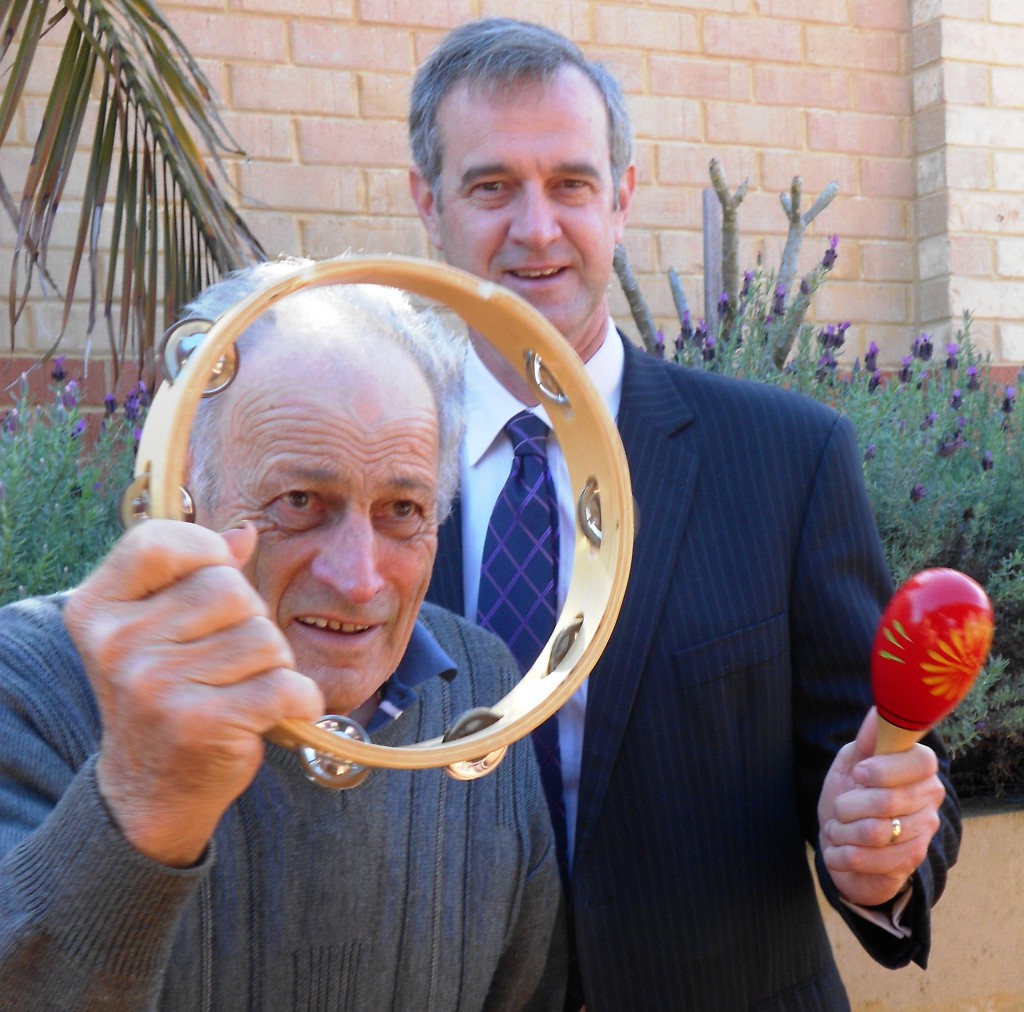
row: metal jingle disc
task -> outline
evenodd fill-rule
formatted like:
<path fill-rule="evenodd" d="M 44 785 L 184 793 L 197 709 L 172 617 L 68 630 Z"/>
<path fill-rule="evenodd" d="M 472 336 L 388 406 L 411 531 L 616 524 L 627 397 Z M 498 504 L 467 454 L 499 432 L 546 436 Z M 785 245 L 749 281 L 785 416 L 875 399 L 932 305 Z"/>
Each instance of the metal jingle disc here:
<path fill-rule="evenodd" d="M 615 425 L 574 350 L 541 314 L 511 291 L 444 264 L 402 256 L 372 257 L 354 256 L 308 265 L 256 292 L 221 316 L 191 351 L 173 382 L 162 383 L 150 406 L 136 458 L 135 477 L 146 476 L 147 515 L 182 520 L 181 499 L 189 433 L 197 407 L 215 368 L 244 330 L 275 303 L 307 288 L 341 284 L 389 285 L 443 304 L 459 315 L 468 327 L 488 340 L 536 392 L 562 447 L 575 500 L 584 502 L 577 511 L 572 578 L 555 630 L 535 663 L 507 695 L 488 708 L 498 719 L 462 736 L 391 747 L 353 739 L 300 720 L 284 720 L 267 735 L 273 740 L 359 766 L 418 769 L 474 764 L 525 736 L 567 701 L 590 672 L 609 639 L 625 593 L 632 555 L 634 508 L 625 454 Z"/>
<path fill-rule="evenodd" d="M 300 760 L 307 778 L 318 785 L 337 790 L 351 789 L 362 783 L 371 771 L 368 767 L 334 758 L 308 747 L 302 747 L 298 750 Z M 344 715 L 327 715 L 315 723 L 317 727 L 337 736 L 365 742 L 370 742 L 369 734 L 355 721 Z"/>
<path fill-rule="evenodd" d="M 465 713 L 457 719 L 443 736 L 444 742 L 453 741 L 475 734 L 500 721 L 500 715 L 487 708 L 475 708 Z M 508 747 L 504 746 L 476 759 L 449 764 L 445 769 L 451 777 L 458 780 L 470 780 L 477 779 L 493 771 L 505 757 Z"/>

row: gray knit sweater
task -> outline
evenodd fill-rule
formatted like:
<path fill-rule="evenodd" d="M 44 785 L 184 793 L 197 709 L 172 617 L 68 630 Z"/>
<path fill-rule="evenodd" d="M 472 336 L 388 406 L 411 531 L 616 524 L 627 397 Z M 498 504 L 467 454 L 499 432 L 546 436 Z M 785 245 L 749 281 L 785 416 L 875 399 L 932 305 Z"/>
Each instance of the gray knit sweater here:
<path fill-rule="evenodd" d="M 185 870 L 168 869 L 141 856 L 122 837 L 98 794 L 94 766 L 101 728 L 91 691 L 60 618 L 60 598 L 31 600 L 0 610 L 0 1009 L 41 1010 L 127 1009 L 222 1010 L 399 1010 L 560 1009 L 564 979 L 559 882 L 547 813 L 529 742 L 514 746 L 496 773 L 475 782 L 457 782 L 442 771 L 374 771 L 360 788 L 331 792 L 306 781 L 293 754 L 271 745 L 256 780 L 227 812 L 201 865 Z M 451 683 L 436 677 L 417 686 L 420 701 L 374 738 L 381 744 L 405 744 L 435 736 L 461 711 L 498 700 L 516 676 L 512 658 L 494 638 L 446 612 L 425 605 L 422 619 L 460 669 Z"/>

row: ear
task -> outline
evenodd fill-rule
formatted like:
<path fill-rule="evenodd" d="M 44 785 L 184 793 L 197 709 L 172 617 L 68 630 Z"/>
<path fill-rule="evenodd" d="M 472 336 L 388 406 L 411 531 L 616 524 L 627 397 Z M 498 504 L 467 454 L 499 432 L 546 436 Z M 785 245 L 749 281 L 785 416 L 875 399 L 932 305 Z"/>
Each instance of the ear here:
<path fill-rule="evenodd" d="M 438 250 L 443 252 L 439 214 L 433 190 L 418 167 L 412 166 L 409 171 L 410 192 L 415 205 L 426 230 L 431 241 Z"/>
<path fill-rule="evenodd" d="M 629 210 L 636 184 L 636 166 L 632 162 L 627 168 L 620 181 L 618 192 L 618 201 L 614 212 L 615 220 L 615 243 L 621 242 L 624 235 Z"/>

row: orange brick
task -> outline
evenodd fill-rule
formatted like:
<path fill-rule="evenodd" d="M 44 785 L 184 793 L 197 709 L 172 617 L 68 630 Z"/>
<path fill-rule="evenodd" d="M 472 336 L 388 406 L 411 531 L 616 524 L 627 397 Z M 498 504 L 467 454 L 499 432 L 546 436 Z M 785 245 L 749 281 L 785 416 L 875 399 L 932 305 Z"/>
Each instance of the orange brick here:
<path fill-rule="evenodd" d="M 979 279 L 960 277 L 954 277 L 950 285 L 950 299 L 953 306 L 981 312 L 987 318 L 999 320 L 1013 320 L 1019 313 L 1019 308 L 1024 302 L 1024 281 L 1009 281 L 1005 279 Z"/>
<path fill-rule="evenodd" d="M 898 281 L 911 282 L 915 277 L 916 269 L 914 245 L 904 242 L 865 242 L 860 251 L 860 257 L 862 277 L 866 280 Z"/>
<path fill-rule="evenodd" d="M 282 110 L 294 113 L 313 112 L 327 115 L 350 116 L 357 114 L 356 86 L 355 75 L 338 70 L 307 67 L 267 66 L 240 64 L 229 68 L 232 103 L 236 108 L 244 110 Z"/>
<path fill-rule="evenodd" d="M 231 8 L 246 11 L 263 12 L 280 17 L 284 15 L 341 19 L 351 19 L 354 15 L 354 0 L 228 0 Z M 209 0 L 209 2 L 220 5 L 224 0 Z"/>
<path fill-rule="evenodd" d="M 737 101 L 749 101 L 752 95 L 749 67 L 741 63 L 722 60 L 696 60 L 653 54 L 650 59 L 650 83 L 652 92 L 659 95 L 678 96 L 689 98 L 710 98 Z"/>
<path fill-rule="evenodd" d="M 244 215 L 246 223 L 260 242 L 269 257 L 275 259 L 284 256 L 302 255 L 304 251 L 299 239 L 300 232 L 296 215 L 280 212 L 275 209 L 264 209 L 254 207 L 245 209 Z"/>
<path fill-rule="evenodd" d="M 949 197 L 950 202 L 948 224 L 950 230 L 979 234 L 998 233 L 1005 235 L 1024 235 L 1024 216 L 1018 194 L 997 193 L 993 194 L 964 191 L 951 191 Z"/>
<path fill-rule="evenodd" d="M 1024 191 L 1024 153 L 1016 152 L 1002 152 L 996 151 L 991 155 L 992 161 L 992 189 L 1012 191 L 1019 193 Z M 969 188 L 977 189 L 989 189 L 987 181 L 984 185 L 976 185 Z M 965 182 L 963 187 L 968 188 L 969 184 Z"/>
<path fill-rule="evenodd" d="M 713 16 L 705 18 L 703 25 L 703 50 L 706 54 L 748 59 L 756 61 L 768 58 L 774 61 L 795 63 L 801 61 L 803 57 L 800 28 L 797 24 L 748 16 L 732 18 Z"/>
<path fill-rule="evenodd" d="M 908 239 L 910 234 L 910 205 L 904 201 L 850 197 L 839 195 L 829 209 L 829 222 L 835 221 L 840 224 L 836 230 L 845 238 Z"/>
<path fill-rule="evenodd" d="M 662 185 L 680 185 L 704 188 L 712 186 L 709 171 L 710 158 L 707 149 L 693 145 L 667 142 L 658 146 L 657 179 Z M 745 179 L 753 186 L 757 183 L 757 157 L 755 151 L 736 149 L 723 152 L 720 160 L 728 186 L 733 192 Z"/>
<path fill-rule="evenodd" d="M 811 110 L 808 114 L 808 145 L 811 149 L 867 155 L 898 156 L 905 154 L 904 127 L 899 118 L 872 115 Z"/>
<path fill-rule="evenodd" d="M 788 191 L 794 176 L 802 178 L 804 193 L 815 197 L 833 181 L 839 183 L 839 193 L 850 195 L 857 193 L 859 182 L 859 159 L 848 157 L 837 158 L 834 154 L 772 150 L 765 150 L 761 157 L 763 176 L 763 188 L 773 192 Z"/>
<path fill-rule="evenodd" d="M 949 239 L 950 271 L 954 274 L 987 277 L 991 277 L 994 272 L 994 262 L 998 244 L 988 237 L 953 235 Z M 1020 241 L 1018 252 L 1021 257 L 1014 268 L 1022 270 L 1020 277 L 1024 277 L 1024 242 Z M 1010 243 L 1015 240 L 1005 240 Z"/>
<path fill-rule="evenodd" d="M 944 97 L 949 103 L 959 105 L 987 106 L 990 101 L 990 73 L 988 68 L 982 65 L 943 61 Z M 993 67 L 992 78 L 992 92 L 995 96 L 995 74 L 1009 74 L 1009 80 L 1020 73 Z M 1020 105 L 1020 97 L 1018 92 L 1016 101 L 997 102 L 997 104 Z"/>
<path fill-rule="evenodd" d="M 706 107 L 707 141 L 711 143 L 752 145 L 773 148 L 802 148 L 804 144 L 804 115 L 800 110 L 787 108 L 767 108 L 760 106 L 731 103 L 709 102 Z"/>
<path fill-rule="evenodd" d="M 913 166 L 908 159 L 871 158 L 862 160 L 860 194 L 869 197 L 887 197 L 911 200 L 915 197 L 914 175 Z"/>
<path fill-rule="evenodd" d="M 182 10 L 175 15 L 174 27 L 194 56 L 231 60 L 253 60 L 270 63 L 283 63 L 287 58 L 285 24 L 278 18 L 249 15 L 222 14 Z"/>
<path fill-rule="evenodd" d="M 700 193 L 693 191 L 684 191 L 674 188 L 647 186 L 632 201 L 630 215 L 630 224 L 632 228 L 654 227 L 659 228 L 701 228 Z"/>
<path fill-rule="evenodd" d="M 291 47 L 294 61 L 302 65 L 382 72 L 411 72 L 413 59 L 408 32 L 377 26 L 343 25 L 321 22 L 297 22 L 290 26 Z"/>
<path fill-rule="evenodd" d="M 855 320 L 862 324 L 901 324 L 909 322 L 910 316 L 908 309 L 906 286 L 896 284 L 855 282 L 830 282 L 822 286 L 815 294 L 815 314 L 817 319 L 838 321 Z"/>
<path fill-rule="evenodd" d="M 992 100 L 996 105 L 1012 107 L 1018 109 L 1024 108 L 1024 71 L 1019 68 L 993 68 L 991 72 Z"/>
<path fill-rule="evenodd" d="M 282 115 L 275 116 L 266 114 L 240 113 L 235 114 L 225 113 L 224 119 L 225 125 L 236 142 L 247 157 L 271 160 L 291 160 L 295 155 L 289 118 Z"/>
<path fill-rule="evenodd" d="M 997 165 L 1002 165 L 1002 153 L 989 151 L 982 149 L 948 148 L 945 153 L 946 165 L 946 178 L 950 187 L 962 189 L 983 190 L 1007 188 L 999 183 L 999 173 L 993 171 L 993 159 Z M 1014 181 L 1009 188 L 1019 192 L 1024 189 L 1024 156 L 1018 156 L 1020 163 L 1019 185 Z"/>
<path fill-rule="evenodd" d="M 844 71 L 810 70 L 798 68 L 767 66 L 756 66 L 753 71 L 754 98 L 756 102 L 766 105 L 790 105 L 808 108 L 850 109 L 851 105 L 850 75 Z"/>
<path fill-rule="evenodd" d="M 446 0 L 436 3 L 410 3 L 406 0 L 359 0 L 359 16 L 363 22 L 378 22 L 449 29 L 472 18 L 474 14 L 473 6 L 470 0 Z"/>
<path fill-rule="evenodd" d="M 397 166 L 407 166 L 409 158 L 406 126 L 401 122 L 367 121 L 356 119 L 296 118 L 300 161 L 307 164 Z"/>
<path fill-rule="evenodd" d="M 357 213 L 363 210 L 361 174 L 358 170 L 337 168 L 327 173 L 320 166 L 289 165 L 255 162 L 240 167 L 240 185 L 243 193 L 253 195 L 242 200 L 242 208 L 254 206 L 275 209 L 280 211 L 293 210 L 335 213 L 343 211 Z"/>
<path fill-rule="evenodd" d="M 848 17 L 846 0 L 816 0 L 810 4 L 807 0 L 760 0 L 759 11 L 764 17 L 786 19 L 797 21 L 818 22 L 845 24 Z"/>
<path fill-rule="evenodd" d="M 955 28 L 943 33 L 943 58 L 953 60 L 975 61 L 992 65 L 1019 66 L 1020 53 L 1024 45 L 1024 27 L 1016 27 L 1003 24 L 990 24 L 978 19 L 977 21 L 956 21 Z"/>
<path fill-rule="evenodd" d="M 358 86 L 359 102 L 359 115 L 371 119 L 405 119 L 408 112 L 409 91 L 412 84 L 407 76 L 376 74 L 366 72 L 359 76 Z"/>
<path fill-rule="evenodd" d="M 878 75 L 856 75 L 854 79 L 855 107 L 860 111 L 870 113 L 907 116 L 912 112 L 911 89 L 909 82 L 905 76 Z"/>
<path fill-rule="evenodd" d="M 630 103 L 632 123 L 637 137 L 658 137 L 667 135 L 680 140 L 699 140 L 701 136 L 700 106 L 696 101 L 662 97 L 634 96 Z"/>
<path fill-rule="evenodd" d="M 397 169 L 384 169 L 376 168 L 366 173 L 367 179 L 367 208 L 369 213 L 387 216 L 410 216 L 418 220 L 410 194 L 407 168 Z"/>
<path fill-rule="evenodd" d="M 852 25 L 856 27 L 883 30 L 907 31 L 911 26 L 910 5 L 897 3 L 879 3 L 875 0 L 852 0 Z"/>
<path fill-rule="evenodd" d="M 590 58 L 597 58 L 588 45 L 592 41 L 591 22 L 591 4 L 585 0 L 561 0 L 556 5 L 547 0 L 517 0 L 513 16 L 519 19 L 543 24 L 565 35 L 582 47 Z M 480 4 L 479 16 L 483 17 L 500 16 L 510 16 L 509 0 L 483 0 Z"/>
<path fill-rule="evenodd" d="M 679 13 L 675 11 L 639 9 L 631 6 L 616 6 L 600 5 L 594 12 L 594 41 L 598 44 L 620 47 L 625 39 L 633 47 L 658 51 L 669 51 L 675 53 L 697 51 L 697 20 L 694 15 Z"/>
<path fill-rule="evenodd" d="M 806 29 L 806 63 L 848 68 L 860 71 L 905 72 L 908 64 L 908 39 L 905 35 L 872 31 L 859 31 L 848 28 L 838 28 L 809 25 Z"/>
<path fill-rule="evenodd" d="M 424 257 L 427 253 L 427 239 L 418 218 L 347 217 L 321 216 L 303 229 L 303 242 L 310 256 L 321 258 L 338 256 L 348 252 L 359 254 L 393 254 Z"/>

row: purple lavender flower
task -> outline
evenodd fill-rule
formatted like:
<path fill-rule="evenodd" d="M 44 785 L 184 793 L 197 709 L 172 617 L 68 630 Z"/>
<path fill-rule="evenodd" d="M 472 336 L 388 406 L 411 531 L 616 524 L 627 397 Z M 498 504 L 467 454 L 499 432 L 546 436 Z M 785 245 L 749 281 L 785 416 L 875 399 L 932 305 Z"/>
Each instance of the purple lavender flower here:
<path fill-rule="evenodd" d="M 952 392 L 950 406 L 954 410 L 959 410 L 962 405 L 962 393 L 959 388 L 955 388 Z"/>
<path fill-rule="evenodd" d="M 938 417 L 937 412 L 931 411 L 920 424 L 920 429 L 924 431 L 932 427 Z"/>
<path fill-rule="evenodd" d="M 931 359 L 933 352 L 933 343 L 930 335 L 926 333 L 922 332 L 920 336 L 913 342 L 912 351 L 914 357 L 926 362 Z"/>
<path fill-rule="evenodd" d="M 939 457 L 946 458 L 953 456 L 964 444 L 962 433 L 957 432 L 955 437 L 944 442 L 938 447 L 937 453 Z"/>
<path fill-rule="evenodd" d="M 749 294 L 755 275 L 753 271 L 747 270 L 744 273 L 744 279 L 741 291 L 741 297 L 746 298 Z"/>
<path fill-rule="evenodd" d="M 715 350 L 716 342 L 713 336 L 708 335 L 703 344 L 702 355 L 703 361 L 712 361 L 715 357 Z"/>
<path fill-rule="evenodd" d="M 800 281 L 799 289 L 802 295 L 806 297 L 811 295 L 811 289 L 808 282 L 805 278 Z"/>
<path fill-rule="evenodd" d="M 977 366 L 971 365 L 966 370 L 968 378 L 967 389 L 974 392 L 980 388 L 980 382 L 978 376 Z"/>
<path fill-rule="evenodd" d="M 108 417 L 112 416 L 117 410 L 117 401 L 112 393 L 108 393 L 104 398 L 105 416 Z"/>
<path fill-rule="evenodd" d="M 66 379 L 67 375 L 65 367 L 66 356 L 61 355 L 54 359 L 51 371 L 51 379 L 56 383 L 61 383 Z"/>
<path fill-rule="evenodd" d="M 783 315 L 785 311 L 785 305 L 786 289 L 785 285 L 779 283 L 776 287 L 772 310 L 773 314 L 777 316 Z"/>
<path fill-rule="evenodd" d="M 872 341 L 865 356 L 864 366 L 867 371 L 874 373 L 877 368 L 877 358 L 879 353 L 879 349 L 876 343 Z"/>
<path fill-rule="evenodd" d="M 87 419 L 79 419 L 75 424 L 70 435 L 74 439 L 80 437 L 87 427 Z"/>
<path fill-rule="evenodd" d="M 909 383 L 912 378 L 911 366 L 913 359 L 913 355 L 903 356 L 902 362 L 902 366 L 898 376 L 899 381 L 902 383 Z"/>
<path fill-rule="evenodd" d="M 729 311 L 729 297 L 727 292 L 723 291 L 720 296 L 718 301 L 717 308 L 718 316 L 723 317 L 727 315 Z"/>
<path fill-rule="evenodd" d="M 61 394 L 61 402 L 66 409 L 70 410 L 77 406 L 79 390 L 79 385 L 75 380 L 70 380 L 65 386 Z"/>
<path fill-rule="evenodd" d="M 1016 392 L 1014 386 L 1006 386 L 1004 396 L 1002 407 L 1002 411 L 1007 414 L 1012 413 L 1014 406 Z"/>
<path fill-rule="evenodd" d="M 992 470 L 994 466 L 994 463 L 992 451 L 988 450 L 983 453 L 981 464 L 982 470 L 985 472 Z"/>
<path fill-rule="evenodd" d="M 865 462 L 874 459 L 876 452 L 876 445 L 872 443 L 867 445 L 864 452 L 864 458 Z"/>
<path fill-rule="evenodd" d="M 837 259 L 837 247 L 839 239 L 838 234 L 833 234 L 830 239 L 829 245 L 823 257 L 821 264 L 822 268 L 826 271 L 831 270 Z"/>
<path fill-rule="evenodd" d="M 665 358 L 665 339 L 664 332 L 660 329 L 656 332 L 655 345 L 655 351 L 658 358 Z"/>
<path fill-rule="evenodd" d="M 704 348 L 705 342 L 709 339 L 705 319 L 700 319 L 694 332 L 694 342 L 697 347 Z"/>
<path fill-rule="evenodd" d="M 916 483 L 912 488 L 910 492 L 910 500 L 915 503 L 920 502 L 924 497 L 926 493 L 926 487 L 919 483 Z"/>
<path fill-rule="evenodd" d="M 685 341 L 693 338 L 694 334 L 691 321 L 689 310 L 685 310 L 682 317 L 680 336 L 681 340 Z"/>
<path fill-rule="evenodd" d="M 868 383 L 868 388 L 869 392 L 875 392 L 881 384 L 882 374 L 881 369 L 875 368 Z"/>
<path fill-rule="evenodd" d="M 945 368 L 951 370 L 956 370 L 958 367 L 958 357 L 959 345 L 955 342 L 948 342 L 945 346 L 947 356 L 945 364 Z"/>

